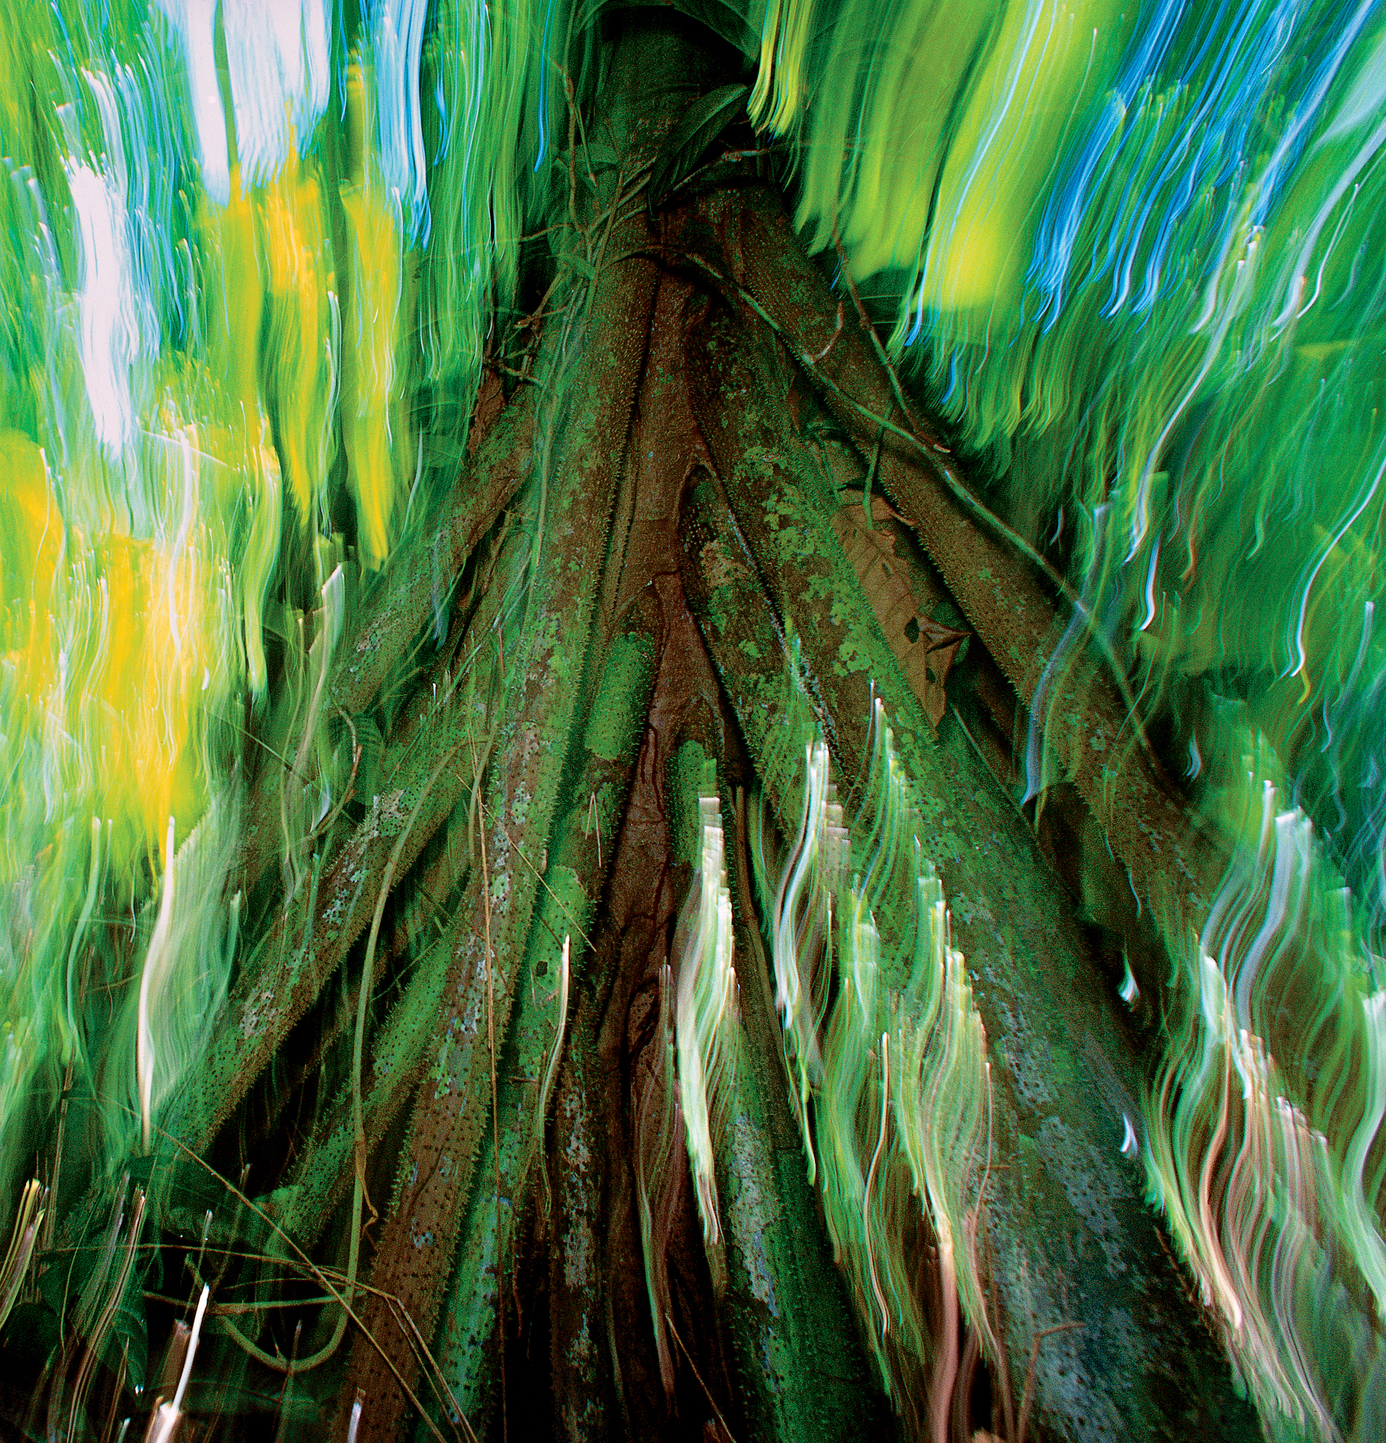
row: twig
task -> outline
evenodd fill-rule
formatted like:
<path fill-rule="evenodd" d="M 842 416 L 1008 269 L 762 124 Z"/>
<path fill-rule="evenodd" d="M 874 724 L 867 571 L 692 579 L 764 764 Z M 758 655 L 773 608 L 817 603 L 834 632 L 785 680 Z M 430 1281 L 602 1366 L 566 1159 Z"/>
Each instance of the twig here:
<path fill-rule="evenodd" d="M 923 430 L 909 408 L 897 372 L 866 311 L 847 260 L 835 220 L 832 228 L 834 245 L 840 260 L 842 273 L 846 281 L 863 329 L 871 341 L 879 361 L 890 380 L 897 402 L 903 414 L 917 430 Z M 934 449 L 948 454 L 948 449 L 931 438 Z"/>
<path fill-rule="evenodd" d="M 1039 1351 L 1042 1340 L 1051 1335 L 1066 1331 L 1081 1329 L 1084 1325 L 1079 1322 L 1067 1322 L 1049 1327 L 1035 1334 L 1027 1372 L 1015 1443 L 1025 1443 L 1028 1421 L 1033 1401 L 1034 1382 Z"/>
<path fill-rule="evenodd" d="M 780 340 L 806 370 L 859 415 L 901 439 L 927 461 L 954 499 L 1034 566 L 1080 618 L 1101 652 L 1113 681 L 1127 707 L 1139 745 L 1152 759 L 1155 755 L 1142 723 L 1137 719 L 1136 702 L 1111 643 L 1067 582 L 1035 547 L 986 506 L 958 478 L 945 458 L 952 455 L 915 423 L 893 371 L 887 368 L 901 412 L 916 430 L 903 428 L 859 401 L 821 367 L 800 341 L 773 317 L 750 291 L 722 273 L 696 253 L 679 249 L 670 251 L 698 268 L 723 289 L 734 293 Z"/>
<path fill-rule="evenodd" d="M 496 818 L 491 808 L 482 800 L 479 804 L 482 811 L 492 818 L 493 823 L 515 853 L 549 894 L 572 927 L 584 941 L 590 949 L 594 949 L 594 944 L 578 922 L 563 904 L 562 900 L 543 876 L 509 835 L 503 824 Z M 557 942 L 557 934 L 551 934 Z"/>
<path fill-rule="evenodd" d="M 735 1443 L 734 1437 L 726 1423 L 711 1392 L 702 1378 L 688 1349 L 681 1339 L 670 1313 L 665 1311 L 665 1320 L 675 1339 L 688 1361 L 695 1378 L 707 1398 L 727 1443 Z"/>
<path fill-rule="evenodd" d="M 876 475 L 882 450 L 884 431 L 878 429 L 872 456 L 863 484 L 863 511 L 867 531 L 874 531 L 874 520 L 872 514 L 871 487 Z"/>
<path fill-rule="evenodd" d="M 842 303 L 839 299 L 836 315 L 836 321 L 834 329 L 828 340 L 819 352 L 813 355 L 810 359 L 815 365 L 827 357 L 842 330 L 844 315 Z"/>
<path fill-rule="evenodd" d="M 721 165 L 759 157 L 764 151 L 739 149 L 724 151 L 677 181 L 670 187 L 666 195 L 666 200 L 682 189 L 689 187 L 697 180 Z"/>
<path fill-rule="evenodd" d="M 354 797 L 360 762 L 363 752 L 352 717 L 334 700 L 334 707 L 349 729 L 352 743 L 352 763 L 348 779 L 340 799 L 326 817 L 306 835 L 305 842 L 309 843 L 328 832 Z"/>
<path fill-rule="evenodd" d="M 987 526 L 1012 545 L 1045 575 L 1052 585 L 1076 608 L 1080 605 L 1065 581 L 1035 548 L 976 497 L 938 459 L 938 449 L 932 441 L 924 439 L 914 431 L 898 425 L 857 400 L 819 366 L 818 362 L 789 331 L 776 320 L 751 293 L 731 278 L 723 275 L 695 252 L 679 251 L 679 255 L 703 271 L 720 286 L 735 292 L 740 300 L 760 318 L 808 370 L 861 416 L 904 441 L 933 464 L 954 497 Z M 901 405 L 902 413 L 910 420 L 908 407 Z"/>
<path fill-rule="evenodd" d="M 155 1124 L 156 1131 L 224 1187 L 248 1209 L 261 1219 L 301 1258 L 306 1269 L 358 1327 L 388 1367 L 411 1404 L 420 1415 L 429 1432 L 441 1443 L 447 1443 L 440 1430 L 434 1425 L 396 1364 L 329 1279 L 329 1272 L 313 1262 L 306 1252 L 264 1210 L 178 1138 Z M 284 1359 L 262 1354 L 268 1365 L 278 1371 L 284 1369 Z M 475 1433 L 459 1410 L 460 1417 L 470 1443 L 478 1443 Z M 377 1294 L 381 1291 L 360 1283 L 355 1286 L 364 1293 Z M 246 1339 L 244 1345 L 254 1356 L 263 1352 Z M 233 1340 L 240 1341 L 233 1332 Z M 230 1330 L 232 1325 L 222 1324 Z"/>
<path fill-rule="evenodd" d="M 248 1340 L 230 1322 L 223 1325 L 240 1347 L 267 1365 L 296 1375 L 320 1366 L 335 1354 L 344 1337 L 356 1282 L 362 1230 L 362 1205 L 370 1208 L 372 1224 L 379 1217 L 367 1194 L 365 1182 L 365 1139 L 361 1092 L 365 1025 L 369 1007 L 374 961 L 383 914 L 404 844 L 434 783 L 457 750 L 456 744 L 444 754 L 423 786 L 384 870 L 365 954 L 353 1044 L 351 1091 L 354 1132 L 354 1177 L 346 1294 L 334 1332 L 322 1348 L 304 1360 L 280 1363 Z"/>

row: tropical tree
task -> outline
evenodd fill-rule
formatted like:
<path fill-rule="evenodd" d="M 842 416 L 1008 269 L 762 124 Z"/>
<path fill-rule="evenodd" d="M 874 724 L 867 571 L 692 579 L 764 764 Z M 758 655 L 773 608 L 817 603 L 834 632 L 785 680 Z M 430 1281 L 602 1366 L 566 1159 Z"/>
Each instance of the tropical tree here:
<path fill-rule="evenodd" d="M 5 1021 L 0 1140 L 14 1238 L 0 1274 L 5 1426 L 17 1437 L 731 1437 L 1380 1437 L 1381 1126 L 1379 590 L 1381 20 L 1367 5 L 1204 12 L 1157 5 L 593 4 L 70 3 L 16 5 L 1 23 L 0 151 L 7 157 L 3 403 Z"/>

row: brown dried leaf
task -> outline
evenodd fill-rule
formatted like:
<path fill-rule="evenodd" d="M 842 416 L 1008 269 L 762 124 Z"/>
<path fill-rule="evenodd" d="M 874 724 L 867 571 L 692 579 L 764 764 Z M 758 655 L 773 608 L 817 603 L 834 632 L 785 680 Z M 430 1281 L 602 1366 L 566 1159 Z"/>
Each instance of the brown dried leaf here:
<path fill-rule="evenodd" d="M 855 504 L 842 507 L 830 521 L 875 613 L 885 638 L 933 726 L 937 727 L 946 708 L 945 680 L 967 632 L 933 621 L 909 586 L 905 570 L 896 555 L 894 535 L 888 530 L 869 526 L 863 505 Z M 872 519 L 878 523 L 899 518 L 883 498 L 872 497 Z"/>
<path fill-rule="evenodd" d="M 488 365 L 484 369 L 474 408 L 471 427 L 467 439 L 467 454 L 473 457 L 493 423 L 499 416 L 506 403 L 499 371 Z"/>

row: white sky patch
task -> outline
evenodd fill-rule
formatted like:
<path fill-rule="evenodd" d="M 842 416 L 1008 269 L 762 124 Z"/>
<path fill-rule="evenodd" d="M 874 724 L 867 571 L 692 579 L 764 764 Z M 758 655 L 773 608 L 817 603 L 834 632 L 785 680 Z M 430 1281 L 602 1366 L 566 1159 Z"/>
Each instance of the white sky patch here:
<path fill-rule="evenodd" d="M 327 107 L 329 82 L 327 20 L 320 0 L 224 0 L 222 12 L 238 153 L 245 185 L 262 184 L 275 176 L 287 158 L 294 133 L 300 146 L 305 143 Z"/>
<path fill-rule="evenodd" d="M 123 198 L 108 180 L 86 164 L 69 167 L 69 185 L 81 240 L 80 351 L 87 393 L 101 444 L 115 453 L 123 449 L 134 425 L 129 369 L 139 349 L 139 333 Z"/>
<path fill-rule="evenodd" d="M 222 206 L 228 203 L 230 192 L 225 117 L 217 75 L 214 40 L 214 23 L 216 0 L 159 0 L 161 8 L 183 39 L 194 122 L 197 135 L 204 188 L 211 199 Z"/>
<path fill-rule="evenodd" d="M 159 354 L 162 329 L 157 305 L 150 290 L 150 279 L 160 262 L 151 252 L 150 241 L 160 245 L 159 227 L 152 222 L 148 208 L 152 162 L 160 161 L 161 142 L 149 134 L 147 104 L 134 73 L 127 65 L 109 74 L 85 68 L 81 71 L 101 114 L 104 147 L 100 169 L 122 215 L 118 233 L 126 240 L 126 267 L 131 281 L 129 295 L 135 349 L 129 359 L 138 369 L 139 361 L 153 361 Z M 139 369 L 133 374 L 134 404 L 139 408 Z"/>
<path fill-rule="evenodd" d="M 419 79 L 422 41 L 427 8 L 426 0 L 384 0 L 376 12 L 374 43 L 377 118 L 380 164 L 385 183 L 398 194 L 407 217 L 410 238 L 426 242 L 430 230 L 426 163 L 421 126 Z"/>
<path fill-rule="evenodd" d="M 108 77 L 100 73 L 85 68 L 80 72 L 91 90 L 101 116 L 106 159 L 114 184 L 121 194 L 126 194 L 128 184 L 125 151 L 118 107 L 114 89 Z"/>

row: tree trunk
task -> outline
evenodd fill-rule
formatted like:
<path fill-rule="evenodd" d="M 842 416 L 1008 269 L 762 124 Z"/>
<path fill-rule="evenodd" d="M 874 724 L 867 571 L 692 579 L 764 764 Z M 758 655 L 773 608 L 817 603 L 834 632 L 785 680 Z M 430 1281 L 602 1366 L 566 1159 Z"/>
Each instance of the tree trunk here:
<path fill-rule="evenodd" d="M 1059 600 L 1023 558 L 945 488 L 943 453 L 900 398 L 853 305 L 798 249 L 764 153 L 702 167 L 696 154 L 653 210 L 650 167 L 672 155 L 688 104 L 734 78 L 688 21 L 640 15 L 606 40 L 596 106 L 569 127 L 570 218 L 522 283 L 538 309 L 504 339 L 542 333 L 515 376 L 491 369 L 466 461 L 432 531 L 392 561 L 337 655 L 327 693 L 350 731 L 357 800 L 290 876 L 276 869 L 279 803 L 294 774 L 268 758 L 250 788 L 244 860 L 254 937 L 204 1069 L 182 1097 L 153 1188 L 168 1293 L 190 1263 L 228 1298 L 239 1283 L 282 1310 L 226 1316 L 204 1344 L 235 1434 L 262 1433 L 268 1411 L 285 1437 L 848 1438 L 869 1437 L 1252 1438 L 1256 1423 L 1164 1243 L 1122 1142 L 1147 1084 L 1144 1036 L 1115 1006 L 1101 939 L 1082 927 L 1059 871 L 1089 823 L 1079 802 L 1039 839 L 1006 790 L 1010 735 L 1059 628 Z M 820 1071 L 800 1074 L 774 956 L 773 894 L 807 815 L 804 743 L 821 736 L 859 870 L 886 805 L 871 789 L 885 724 L 912 798 L 903 814 L 950 912 L 958 1018 L 985 1038 L 985 1093 L 910 1119 L 892 1088 L 917 980 L 903 940 L 925 925 L 898 893 L 873 905 L 882 962 L 858 1042 L 843 1042 L 859 978 L 818 961 Z M 677 1034 L 678 996 L 696 963 L 685 900 L 717 886 L 701 850 L 710 834 L 723 845 L 738 1000 L 718 1025 L 729 1056 L 709 1091 L 716 1226 L 689 1161 L 690 1086 Z M 952 1220 L 913 1170 L 905 1135 L 941 1136 L 968 1103 L 986 1120 L 977 1152 L 950 1158 L 960 1210 Z M 1123 813 L 1181 838 L 1179 801 L 1153 772 Z M 222 1187 L 250 1165 L 252 1203 Z"/>

